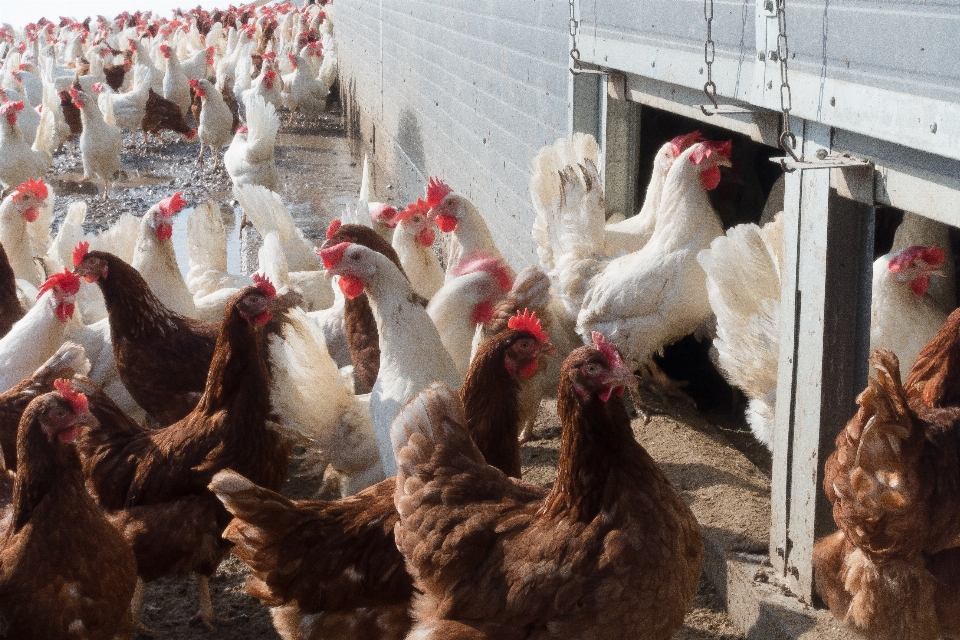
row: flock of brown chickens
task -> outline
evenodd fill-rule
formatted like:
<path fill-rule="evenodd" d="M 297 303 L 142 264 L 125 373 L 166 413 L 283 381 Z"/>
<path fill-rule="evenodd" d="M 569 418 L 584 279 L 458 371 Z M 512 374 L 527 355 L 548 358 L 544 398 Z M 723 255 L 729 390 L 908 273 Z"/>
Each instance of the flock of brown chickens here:
<path fill-rule="evenodd" d="M 777 297 L 778 225 L 725 232 L 708 197 L 731 162 L 731 142 L 704 140 L 698 132 L 675 138 L 661 149 L 643 210 L 625 222 L 605 226 L 598 148 L 586 135 L 545 147 L 535 161 L 531 189 L 538 215 L 534 233 L 543 267 L 511 272 L 474 204 L 437 178 L 430 179 L 424 198 L 401 210 L 361 199 L 370 222 L 334 220 L 315 258 L 270 192 L 277 179 L 272 157 L 254 162 L 258 125 L 276 134 L 273 36 L 286 5 L 275 12 L 233 8 L 216 14 L 242 31 L 261 68 L 241 59 L 239 79 L 258 78 L 244 114 L 253 131 L 238 130 L 235 94 L 198 79 L 159 95 L 139 81 L 146 105 L 135 126 L 171 126 L 157 98 L 172 104 L 180 119 L 193 98 L 200 139 L 215 155 L 234 134 L 235 154 L 224 156 L 241 203 L 265 238 L 261 273 L 217 280 L 216 322 L 173 310 L 141 252 L 126 258 L 81 240 L 46 281 L 37 280 L 37 303 L 26 309 L 19 274 L 35 269 L 27 229 L 50 196 L 45 183 L 32 178 L 16 184 L 0 206 L 0 222 L 13 219 L 0 251 L 0 380 L 9 382 L 0 396 L 0 638 L 121 638 L 153 633 L 140 622 L 145 584 L 170 575 L 197 574 L 200 622 L 212 629 L 222 622 L 210 598 L 209 579 L 230 552 L 250 567 L 247 590 L 268 608 L 282 638 L 426 639 L 671 638 L 681 626 L 699 582 L 704 547 L 696 517 L 649 454 L 635 441 L 623 395 L 642 379 L 668 384 L 651 355 L 715 317 L 720 367 L 737 386 L 737 340 L 765 313 L 768 335 L 780 309 L 767 300 L 724 302 L 725 243 L 753 245 L 771 263 L 764 291 Z M 825 485 L 839 530 L 815 547 L 816 589 L 835 615 L 870 638 L 930 640 L 960 631 L 960 309 L 921 351 L 904 384 L 896 354 L 882 347 L 870 358 L 876 373 L 826 464 Z M 290 425 L 313 413 L 333 412 L 334 401 L 288 411 L 297 400 L 325 391 L 300 359 L 278 355 L 302 338 L 310 279 L 319 262 L 334 281 L 340 306 L 317 306 L 323 357 L 333 361 L 339 328 L 352 388 L 336 417 L 341 447 L 380 453 L 369 467 L 349 467 L 350 456 L 330 445 L 321 466 L 340 476 L 342 499 L 293 501 L 281 495 L 297 440 Z M 555 397 L 562 433 L 557 479 L 548 489 L 521 480 L 520 447 L 544 396 Z M 91 287 L 103 295 L 109 359 L 125 395 L 151 419 L 138 422 L 94 378 L 85 348 L 68 339 L 94 331 L 72 317 Z M 878 273 L 921 297 L 944 252 L 913 246 L 882 263 Z M 171 31 L 210 34 L 214 17 L 198 9 L 172 24 L 128 15 L 117 24 L 150 41 Z M 177 194 L 159 203 L 143 217 L 141 235 L 159 256 L 172 256 L 170 218 L 186 204 Z M 327 94 L 308 82 L 320 69 L 289 80 L 288 109 L 318 108 Z M 752 407 L 765 430 L 777 382 L 756 374 Z M 98 107 L 77 87 L 58 93 L 66 122 Z M 310 38 L 290 37 L 292 68 L 309 66 Z M 436 230 L 454 235 L 445 273 L 432 249 Z M 271 257 L 313 263 L 270 279 Z M 130 64 L 100 69 L 115 91 Z M 755 365 L 776 351 L 776 336 L 766 335 L 763 355 L 744 349 Z M 17 109 L 4 102 L 8 129 L 18 134 Z M 178 68 L 175 50 L 158 40 L 152 44 L 167 58 Z M 201 71 L 214 66 L 213 52 L 197 51 Z M 208 133 L 217 108 L 226 136 Z M 306 389 L 284 392 L 279 381 L 302 383 Z M 122 120 L 122 103 L 109 102 L 114 117 Z M 184 121 L 172 128 L 192 137 Z"/>

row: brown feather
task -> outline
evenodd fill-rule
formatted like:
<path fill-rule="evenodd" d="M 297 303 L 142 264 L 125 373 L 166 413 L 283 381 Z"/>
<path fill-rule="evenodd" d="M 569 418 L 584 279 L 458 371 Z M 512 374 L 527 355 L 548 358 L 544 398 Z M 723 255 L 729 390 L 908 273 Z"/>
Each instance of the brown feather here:
<path fill-rule="evenodd" d="M 26 312 L 18 297 L 15 277 L 4 248 L 0 244 L 0 338 L 6 335 L 15 323 L 24 316 Z"/>

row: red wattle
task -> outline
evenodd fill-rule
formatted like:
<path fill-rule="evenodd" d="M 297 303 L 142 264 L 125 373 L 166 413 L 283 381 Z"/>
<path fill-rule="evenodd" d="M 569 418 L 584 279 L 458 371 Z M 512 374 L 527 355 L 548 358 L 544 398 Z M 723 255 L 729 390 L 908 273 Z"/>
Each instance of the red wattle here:
<path fill-rule="evenodd" d="M 532 376 L 536 373 L 538 366 L 538 362 L 536 358 L 527 363 L 522 366 L 519 371 L 520 375 L 525 378 L 528 378 Z"/>
<path fill-rule="evenodd" d="M 75 305 L 71 303 L 61 304 L 57 305 L 56 309 L 56 313 L 59 320 L 64 323 L 71 318 L 74 312 Z"/>
<path fill-rule="evenodd" d="M 714 189 L 719 185 L 721 178 L 720 167 L 714 166 L 701 172 L 701 181 L 705 189 L 709 191 Z"/>
<path fill-rule="evenodd" d="M 23 215 L 27 222 L 34 222 L 39 215 L 39 210 L 36 208 L 29 208 L 24 211 Z"/>
<path fill-rule="evenodd" d="M 339 280 L 339 287 L 347 299 L 353 299 L 363 293 L 364 288 L 364 284 L 358 277 L 349 275 L 342 275 Z"/>
<path fill-rule="evenodd" d="M 927 290 L 930 282 L 928 276 L 919 276 L 911 281 L 910 284 L 911 290 L 918 296 L 923 296 Z"/>
<path fill-rule="evenodd" d="M 605 388 L 599 393 L 599 397 L 602 402 L 607 402 L 611 396 L 614 390 L 612 386 Z"/>
<path fill-rule="evenodd" d="M 82 430 L 82 426 L 77 426 L 59 432 L 57 436 L 60 441 L 66 443 L 73 443 L 79 436 Z"/>
<path fill-rule="evenodd" d="M 161 224 L 157 226 L 156 231 L 157 238 L 161 241 L 169 240 L 172 236 L 172 225 L 166 224 Z"/>
<path fill-rule="evenodd" d="M 270 312 L 263 312 L 255 317 L 254 321 L 256 325 L 261 326 L 265 324 L 271 320 L 274 315 Z"/>
<path fill-rule="evenodd" d="M 418 233 L 417 238 L 418 241 L 421 246 L 428 247 L 434 245 L 436 233 L 432 227 L 427 227 Z"/>
<path fill-rule="evenodd" d="M 444 232 L 450 232 L 454 231 L 457 225 L 457 218 L 448 214 L 440 214 L 435 220 L 437 227 Z"/>

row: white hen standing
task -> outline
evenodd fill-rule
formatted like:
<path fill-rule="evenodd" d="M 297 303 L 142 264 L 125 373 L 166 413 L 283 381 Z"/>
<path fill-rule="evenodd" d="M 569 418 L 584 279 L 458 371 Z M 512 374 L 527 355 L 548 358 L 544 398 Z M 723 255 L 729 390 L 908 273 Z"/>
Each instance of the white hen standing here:
<path fill-rule="evenodd" d="M 246 119 L 247 124 L 238 129 L 224 156 L 224 164 L 235 187 L 246 185 L 260 185 L 272 190 L 278 190 L 279 178 L 275 163 L 274 154 L 275 141 L 279 128 L 279 120 L 273 105 L 266 103 L 262 96 L 253 95 L 245 97 Z"/>
<path fill-rule="evenodd" d="M 324 266 L 331 274 L 341 276 L 338 283 L 347 298 L 353 298 L 365 291 L 378 327 L 380 351 L 379 373 L 371 393 L 370 410 L 378 447 L 386 478 L 395 475 L 397 467 L 390 439 L 390 425 L 400 409 L 424 388 L 435 381 L 441 381 L 453 389 L 459 389 L 462 381 L 453 361 L 443 346 L 439 332 L 421 305 L 407 279 L 389 258 L 364 246 L 350 243 L 341 243 L 320 251 Z"/>
<path fill-rule="evenodd" d="M 122 133 L 119 127 L 108 125 L 105 121 L 96 102 L 84 92 L 71 88 L 70 94 L 75 106 L 80 109 L 83 128 L 79 142 L 84 170 L 84 179 L 100 178 L 104 185 L 103 199 L 108 199 L 109 185 L 120 168 L 120 154 L 122 146 Z"/>

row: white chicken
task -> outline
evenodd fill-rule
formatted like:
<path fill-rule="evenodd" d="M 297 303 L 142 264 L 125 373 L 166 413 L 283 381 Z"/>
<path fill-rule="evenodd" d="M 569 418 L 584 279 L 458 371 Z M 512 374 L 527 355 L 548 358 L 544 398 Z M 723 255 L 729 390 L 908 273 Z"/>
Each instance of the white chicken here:
<path fill-rule="evenodd" d="M 330 274 L 341 276 L 337 284 L 349 299 L 365 291 L 378 328 L 380 349 L 380 364 L 379 373 L 371 393 L 370 410 L 380 456 L 386 478 L 394 475 L 397 467 L 390 439 L 390 425 L 400 409 L 425 387 L 435 381 L 441 381 L 453 389 L 459 389 L 462 380 L 452 359 L 445 349 L 438 331 L 423 307 L 416 302 L 414 291 L 404 275 L 389 258 L 364 246 L 350 243 L 341 243 L 320 251 L 324 266 Z"/>
<path fill-rule="evenodd" d="M 208 146 L 214 161 L 213 165 L 214 169 L 219 165 L 221 148 L 230 143 L 233 136 L 233 115 L 229 107 L 224 100 L 222 94 L 206 79 L 191 79 L 190 85 L 201 100 L 202 106 L 197 131 L 200 147 L 197 163 L 202 165 L 204 144 Z"/>
<path fill-rule="evenodd" d="M 664 184 L 668 173 L 675 159 L 686 149 L 692 145 L 703 140 L 702 134 L 698 130 L 689 134 L 678 136 L 660 147 L 656 155 L 650 181 L 647 187 L 641 208 L 635 215 L 620 222 L 607 224 L 604 231 L 606 256 L 614 257 L 626 253 L 631 253 L 640 249 L 647 243 L 654 232 Z"/>
<path fill-rule="evenodd" d="M 33 145 L 39 128 L 41 116 L 32 103 L 25 96 L 23 92 L 16 90 L 4 89 L 0 88 L 0 101 L 19 102 L 24 102 L 24 108 L 18 115 L 17 125 L 20 129 L 25 142 L 29 145 Z"/>
<path fill-rule="evenodd" d="M 185 117 L 188 115 L 191 102 L 189 79 L 181 66 L 175 51 L 168 44 L 161 44 L 159 49 L 166 61 L 166 68 L 163 78 L 163 90 L 162 97 L 173 102 L 178 106 Z"/>
<path fill-rule="evenodd" d="M 299 111 L 309 117 L 314 117 L 320 114 L 325 108 L 329 87 L 316 77 L 310 73 L 310 68 L 301 56 L 289 53 L 289 59 L 295 70 L 283 78 L 283 88 L 281 94 L 284 107 L 290 110 L 290 116 L 288 124 L 293 122 L 295 114 Z"/>
<path fill-rule="evenodd" d="M 249 219 L 263 238 L 272 231 L 277 232 L 290 271 L 318 271 L 314 243 L 306 239 L 278 194 L 262 186 L 247 185 L 234 188 L 234 195 Z"/>
<path fill-rule="evenodd" d="M 103 200 L 108 198 L 109 186 L 115 175 L 120 169 L 120 154 L 122 146 L 122 133 L 119 128 L 106 123 L 96 103 L 84 92 L 71 88 L 70 95 L 76 107 L 80 109 L 83 128 L 79 143 L 84 169 L 84 179 L 100 178 L 103 182 L 104 187 Z"/>
<path fill-rule="evenodd" d="M 180 63 L 181 68 L 188 79 L 204 79 L 210 76 L 212 72 L 215 72 L 214 47 L 211 46 L 204 49 L 200 49 L 190 58 Z"/>
<path fill-rule="evenodd" d="M 415 291 L 427 300 L 431 300 L 444 284 L 445 272 L 432 248 L 436 237 L 433 220 L 428 214 L 430 208 L 422 199 L 410 205 L 403 211 L 389 218 L 390 222 L 399 228 L 393 232 L 392 246 L 396 252 L 407 276 Z M 382 220 L 387 217 L 381 209 L 378 219 Z M 371 220 L 376 220 L 372 213 Z"/>
<path fill-rule="evenodd" d="M 8 390 L 29 375 L 55 353 L 64 341 L 66 325 L 74 310 L 74 298 L 80 287 L 80 278 L 65 269 L 62 273 L 52 274 L 40 288 L 37 302 L 10 330 L 0 341 L 0 392 Z"/>
<path fill-rule="evenodd" d="M 40 213 L 51 192 L 42 180 L 28 180 L 19 186 L 0 203 L 0 242 L 5 248 L 8 260 L 16 278 L 26 281 L 38 288 L 44 280 L 43 273 L 34 259 L 34 255 L 43 255 L 43 251 L 34 251 L 41 248 L 33 240 L 28 225 L 45 223 L 43 221 L 37 222 Z"/>
<path fill-rule="evenodd" d="M 275 54 L 268 52 L 263 55 L 263 61 L 260 75 L 253 79 L 250 88 L 243 91 L 242 100 L 246 105 L 248 96 L 259 96 L 275 108 L 279 108 L 282 104 L 281 92 L 283 84 L 282 79 L 274 67 Z"/>
<path fill-rule="evenodd" d="M 171 240 L 173 216 L 187 205 L 181 192 L 177 192 L 151 207 L 141 219 L 132 265 L 141 274 L 151 290 L 167 308 L 181 315 L 193 318 L 197 318 L 197 311 L 193 297 L 186 284 L 177 264 L 175 251 Z"/>
<path fill-rule="evenodd" d="M 142 79 L 138 78 L 132 90 L 126 93 L 120 94 L 115 93 L 109 86 L 103 83 L 95 83 L 92 88 L 98 95 L 97 102 L 106 122 L 131 132 L 135 132 L 141 128 L 145 113 L 150 87 L 149 83 L 150 79 L 149 71 L 145 71 Z"/>
<path fill-rule="evenodd" d="M 247 126 L 241 126 L 236 132 L 224 156 L 224 164 L 235 188 L 245 185 L 260 185 L 274 191 L 278 189 L 279 179 L 274 157 L 274 148 L 279 125 L 279 120 L 274 107 L 266 102 L 262 96 L 252 95 L 245 101 Z"/>
<path fill-rule="evenodd" d="M 440 334 L 443 345 L 452 358 L 460 376 L 465 377 L 471 361 L 474 337 L 479 324 L 485 324 L 493 318 L 495 305 L 512 288 L 513 280 L 510 270 L 501 259 L 478 252 L 465 256 L 452 272 L 457 276 L 445 284 L 430 301 L 426 310 Z"/>
<path fill-rule="evenodd" d="M 22 133 L 17 124 L 19 114 L 24 108 L 24 102 L 4 102 L 0 107 L 0 180 L 0 185 L 4 189 L 10 189 L 31 179 L 43 179 L 52 161 L 52 148 L 48 149 L 43 145 L 52 143 L 52 132 L 43 133 L 39 132 L 33 147 L 27 144 Z M 52 114 L 47 117 L 48 127 L 52 127 Z"/>
<path fill-rule="evenodd" d="M 650 362 L 652 354 L 696 330 L 712 313 L 707 297 L 705 275 L 695 256 L 723 231 L 722 225 L 708 198 L 707 189 L 716 188 L 720 178 L 719 166 L 729 166 L 731 142 L 700 142 L 687 149 L 675 161 L 664 185 L 656 229 L 643 249 L 612 260 L 604 254 L 603 199 L 602 184 L 597 167 L 598 149 L 594 139 L 578 133 L 572 142 L 564 138 L 539 153 L 569 157 L 571 143 L 580 161 L 568 165 L 559 173 L 535 173 L 530 182 L 541 228 L 547 229 L 555 250 L 555 268 L 550 275 L 568 312 L 577 317 L 576 331 L 586 340 L 594 330 L 608 337 L 622 351 L 626 364 L 633 370 Z"/>
<path fill-rule="evenodd" d="M 216 202 L 209 200 L 196 206 L 188 219 L 187 242 L 190 269 L 186 278 L 186 284 L 193 297 L 194 303 L 197 309 L 197 318 L 206 321 L 221 321 L 225 307 L 230 298 L 242 288 L 250 285 L 252 281 L 246 276 L 231 274 L 227 272 L 227 240 L 220 209 Z"/>
<path fill-rule="evenodd" d="M 340 486 L 342 496 L 351 495 L 383 479 L 384 475 L 370 414 L 370 395 L 355 396 L 329 355 L 319 328 L 298 308 L 288 312 L 280 335 L 271 335 L 269 339 L 270 360 L 272 365 L 271 405 L 280 419 L 280 425 L 306 448 L 306 463 L 320 476 L 330 464 L 342 480 Z"/>

